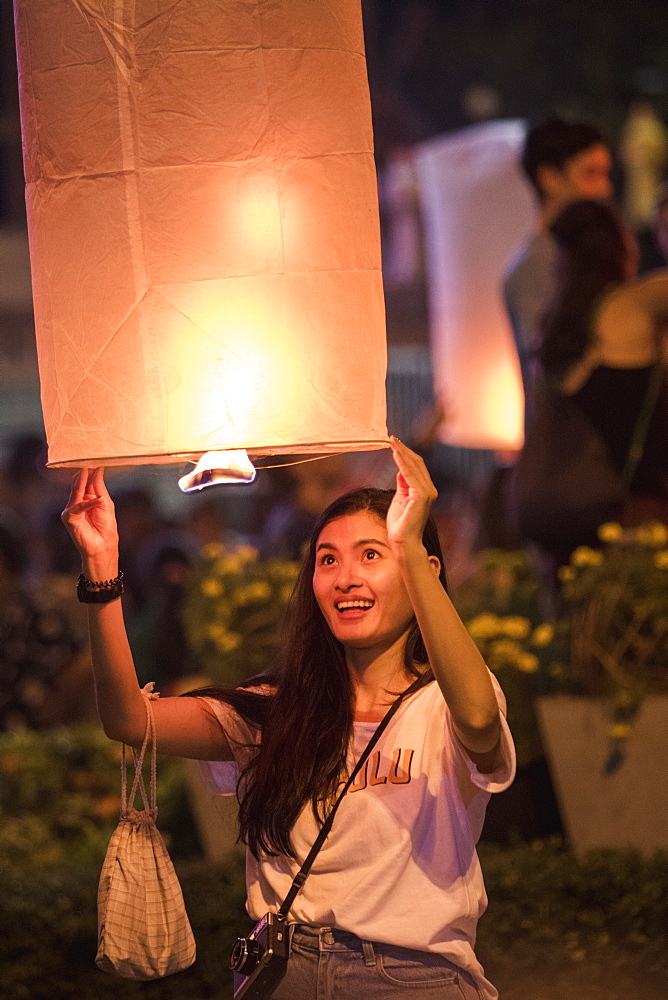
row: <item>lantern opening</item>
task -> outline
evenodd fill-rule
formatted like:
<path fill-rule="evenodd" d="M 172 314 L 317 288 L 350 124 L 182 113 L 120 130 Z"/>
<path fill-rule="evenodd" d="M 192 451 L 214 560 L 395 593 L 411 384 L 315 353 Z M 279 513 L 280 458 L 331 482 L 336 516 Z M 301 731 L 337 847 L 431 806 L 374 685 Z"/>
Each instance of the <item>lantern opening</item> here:
<path fill-rule="evenodd" d="M 202 455 L 194 469 L 179 479 L 178 484 L 181 490 L 186 493 L 204 489 L 208 486 L 227 483 L 252 483 L 256 476 L 256 471 L 249 459 L 246 450 L 232 450 L 228 451 L 209 451 Z"/>

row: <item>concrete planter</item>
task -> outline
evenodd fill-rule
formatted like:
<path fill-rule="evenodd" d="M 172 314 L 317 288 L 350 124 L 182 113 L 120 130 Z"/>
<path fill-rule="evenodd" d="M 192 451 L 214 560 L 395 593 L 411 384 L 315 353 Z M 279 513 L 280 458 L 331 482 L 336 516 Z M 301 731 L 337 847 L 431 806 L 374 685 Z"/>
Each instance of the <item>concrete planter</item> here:
<path fill-rule="evenodd" d="M 614 774 L 606 775 L 603 770 L 610 751 L 609 731 L 610 723 L 609 705 L 598 700 L 566 696 L 553 696 L 537 699 L 537 712 L 545 749 L 566 833 L 572 847 L 578 852 L 594 848 L 622 848 L 632 846 L 648 854 L 660 848 L 668 849 L 668 697 L 655 696 L 646 698 L 641 707 L 628 740 L 624 762 Z"/>

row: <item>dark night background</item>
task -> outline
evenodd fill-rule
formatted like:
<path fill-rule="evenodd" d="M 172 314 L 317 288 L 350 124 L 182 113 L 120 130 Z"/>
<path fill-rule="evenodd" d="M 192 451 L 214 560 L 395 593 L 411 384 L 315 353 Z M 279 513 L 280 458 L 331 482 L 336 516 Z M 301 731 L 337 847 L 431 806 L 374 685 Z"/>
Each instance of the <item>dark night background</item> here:
<path fill-rule="evenodd" d="M 397 149 L 489 119 L 537 118 L 555 113 L 591 120 L 602 129 L 615 156 L 629 103 L 636 95 L 648 98 L 668 126 L 668 0 L 362 0 L 377 161 L 380 171 Z M 601 851 L 589 862 L 562 848 L 559 836 L 534 841 L 537 819 L 555 820 L 542 758 L 531 763 L 497 811 L 490 810 L 483 864 L 491 902 L 487 921 L 482 923 L 479 944 L 489 974 L 507 1000 L 655 1000 L 668 994 L 659 984 L 666 979 L 666 854 L 643 860 L 631 852 Z M 230 944 L 239 931 L 244 882 L 241 868 L 217 871 L 196 863 L 181 876 L 201 955 L 193 972 L 152 984 L 124 984 L 92 969 L 96 928 L 94 901 L 99 867 L 42 871 L 37 856 L 23 872 L 12 857 L 2 858 L 11 879 L 0 888 L 0 994 L 14 1000 L 75 997 L 79 1000 L 129 1000 L 191 996 L 224 1000 L 220 988 Z M 0 0 L 0 489 L 8 444 L 14 436 L 43 434 L 30 290 L 12 6 L 12 0 Z M 407 417 L 389 428 L 402 437 L 416 411 L 430 402 L 431 380 L 424 267 L 410 286 L 391 288 L 386 266 L 386 297 L 389 347 L 388 410 Z M 288 495 L 281 469 L 250 487 L 231 487 L 224 504 L 222 526 L 243 532 L 266 515 L 269 503 Z M 162 515 L 186 518 L 173 482 L 174 469 L 138 469 L 114 482 L 128 490 L 131 523 L 133 486 L 147 490 Z M 471 481 L 490 471 L 491 453 L 450 449 L 446 472 Z M 451 546 L 461 529 L 465 545 L 472 543 L 473 507 L 467 502 L 443 511 Z M 59 771 L 49 761 L 48 792 L 70 782 L 72 749 L 55 735 Z M 5 839 L 22 858 L 42 827 L 12 827 L 11 813 Z M 44 487 L 43 453 L 26 452 L 26 482 Z M 498 847 L 507 831 L 526 821 L 525 840 Z M 117 799 L 98 791 L 96 800 L 116 822 Z M 623 195 L 623 173 L 617 163 L 613 175 L 617 198 Z M 118 765 L 105 750 L 109 780 L 116 781 Z M 66 573 L 67 598 L 74 601 L 73 578 L 79 567 Z M 12 793 L 11 754 L 2 780 Z M 189 814 L 175 795 L 173 816 Z M 177 831 L 187 849 L 193 828 Z M 55 474 L 51 482 L 57 498 L 64 482 Z M 163 649 L 172 642 L 175 633 L 165 627 Z M 87 672 L 90 707 L 94 713 L 90 676 Z M 62 803 L 57 800 L 57 823 L 62 821 Z M 75 709 L 85 701 L 77 687 Z M 72 792 L 80 802 L 83 784 Z M 60 540 L 67 540 L 56 517 Z"/>
<path fill-rule="evenodd" d="M 614 143 L 630 95 L 641 91 L 652 97 L 664 119 L 668 111 L 668 3 L 658 0 L 549 0 L 363 0 L 370 82 L 379 162 L 394 145 L 416 142 L 473 121 L 464 104 L 465 91 L 473 85 L 491 88 L 499 98 L 491 117 L 537 116 L 553 110 L 595 118 Z M 12 4 L 4 0 L 0 15 L 0 223 L 17 222 L 23 215 L 20 144 L 13 46 Z"/>
<path fill-rule="evenodd" d="M 639 93 L 649 97 L 663 121 L 668 121 L 668 2 L 662 0 L 489 0 L 362 0 L 377 159 L 380 170 L 393 150 L 448 131 L 493 118 L 537 118 L 554 112 L 591 119 L 600 126 L 615 152 L 630 98 Z M 28 272 L 21 146 L 11 1 L 0 3 L 0 382 L 3 398 L 0 415 L 0 435 L 40 425 L 37 372 Z M 427 346 L 427 319 L 424 289 L 398 295 L 386 289 L 388 344 Z M 618 197 L 623 194 L 623 175 L 617 166 L 612 174 Z"/>

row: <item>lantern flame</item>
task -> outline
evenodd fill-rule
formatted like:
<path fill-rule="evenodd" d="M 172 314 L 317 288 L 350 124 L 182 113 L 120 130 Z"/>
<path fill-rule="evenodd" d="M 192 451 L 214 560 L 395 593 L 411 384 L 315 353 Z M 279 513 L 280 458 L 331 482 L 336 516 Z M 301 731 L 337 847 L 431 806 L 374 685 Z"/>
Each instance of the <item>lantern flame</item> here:
<path fill-rule="evenodd" d="M 232 450 L 228 451 L 209 451 L 202 456 L 193 470 L 179 479 L 178 484 L 181 490 L 186 493 L 204 489 L 208 486 L 226 483 L 250 483 L 255 479 L 256 471 L 249 459 L 246 450 Z"/>

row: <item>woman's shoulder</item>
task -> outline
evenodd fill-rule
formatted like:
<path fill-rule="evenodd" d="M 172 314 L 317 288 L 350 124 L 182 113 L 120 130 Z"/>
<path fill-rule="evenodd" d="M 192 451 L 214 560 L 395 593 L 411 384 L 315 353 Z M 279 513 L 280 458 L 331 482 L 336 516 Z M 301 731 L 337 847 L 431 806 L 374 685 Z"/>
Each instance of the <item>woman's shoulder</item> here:
<path fill-rule="evenodd" d="M 207 705 L 228 736 L 237 741 L 250 743 L 257 742 L 266 714 L 269 699 L 275 693 L 276 687 L 272 682 L 258 680 L 258 683 L 251 682 L 229 690 L 225 689 L 208 688 L 193 692 L 193 696 L 202 699 Z"/>

